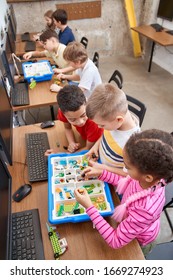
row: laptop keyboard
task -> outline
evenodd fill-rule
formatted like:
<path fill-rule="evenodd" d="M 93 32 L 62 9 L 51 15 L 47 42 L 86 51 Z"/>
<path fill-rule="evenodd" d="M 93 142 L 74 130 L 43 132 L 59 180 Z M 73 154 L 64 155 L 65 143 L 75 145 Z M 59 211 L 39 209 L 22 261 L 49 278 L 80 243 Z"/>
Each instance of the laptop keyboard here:
<path fill-rule="evenodd" d="M 22 212 L 14 213 L 12 213 L 12 248 L 11 259 L 14 260 L 44 260 L 44 253 L 42 237 L 41 231 L 40 220 L 38 209 L 30 209 L 32 210 L 27 210 Z"/>
<path fill-rule="evenodd" d="M 35 51 L 36 49 L 36 43 L 33 41 L 26 41 L 25 46 L 25 52 L 30 51 Z"/>
<path fill-rule="evenodd" d="M 47 133 L 45 132 L 40 132 L 36 133 L 29 133 L 25 134 L 26 151 L 27 155 L 28 171 L 29 180 L 30 182 L 41 181 L 47 180 L 48 176 L 48 169 L 47 162 L 46 158 L 44 154 L 48 148 L 49 150 L 50 148 Z"/>
<path fill-rule="evenodd" d="M 29 99 L 28 84 L 26 83 L 17 83 L 14 85 L 14 89 L 12 89 L 12 97 L 11 95 L 12 101 L 12 106 L 20 106 L 29 105 Z"/>

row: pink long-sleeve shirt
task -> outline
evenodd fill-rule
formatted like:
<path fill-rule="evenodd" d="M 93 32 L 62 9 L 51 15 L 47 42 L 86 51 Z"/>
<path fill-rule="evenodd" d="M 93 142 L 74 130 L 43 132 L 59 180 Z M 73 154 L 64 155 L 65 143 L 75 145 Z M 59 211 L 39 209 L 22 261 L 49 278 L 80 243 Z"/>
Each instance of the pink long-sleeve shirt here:
<path fill-rule="evenodd" d="M 150 243 L 155 240 L 159 232 L 160 226 L 160 217 L 165 201 L 165 188 L 163 187 L 156 186 L 150 194 L 145 197 L 140 199 L 133 202 L 127 206 L 127 214 L 125 219 L 119 224 L 117 228 L 114 228 L 108 224 L 106 220 L 100 215 L 98 211 L 94 206 L 90 206 L 86 211 L 96 228 L 110 247 L 115 248 L 120 248 L 124 246 L 134 239 L 136 238 L 140 245 L 144 246 Z M 129 183 L 123 194 L 121 204 L 125 202 L 127 198 L 135 193 L 143 190 L 140 185 L 138 181 L 130 178 Z M 101 180 L 116 186 L 122 177 L 116 174 L 104 170 L 99 178 Z"/>

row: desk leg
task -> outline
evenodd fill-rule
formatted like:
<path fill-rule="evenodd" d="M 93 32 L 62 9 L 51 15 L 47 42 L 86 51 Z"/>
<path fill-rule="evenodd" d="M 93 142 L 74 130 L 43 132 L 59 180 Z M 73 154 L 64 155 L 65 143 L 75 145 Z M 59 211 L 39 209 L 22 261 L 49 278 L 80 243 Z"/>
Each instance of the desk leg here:
<path fill-rule="evenodd" d="M 50 106 L 51 116 L 52 120 L 55 120 L 54 109 L 54 108 L 51 104 Z"/>
<path fill-rule="evenodd" d="M 148 72 L 150 72 L 151 68 L 152 61 L 154 49 L 155 47 L 155 42 L 153 41 L 151 50 L 150 59 L 149 63 Z"/>

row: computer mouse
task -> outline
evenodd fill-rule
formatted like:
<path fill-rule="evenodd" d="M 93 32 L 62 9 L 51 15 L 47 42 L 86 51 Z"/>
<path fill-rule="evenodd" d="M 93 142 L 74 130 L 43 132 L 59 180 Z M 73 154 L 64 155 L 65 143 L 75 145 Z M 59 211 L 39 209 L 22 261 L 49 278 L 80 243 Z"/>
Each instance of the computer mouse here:
<path fill-rule="evenodd" d="M 53 121 L 45 121 L 47 122 L 42 122 L 40 126 L 42 129 L 53 127 L 55 124 L 55 122 Z"/>
<path fill-rule="evenodd" d="M 14 193 L 12 197 L 14 201 L 19 202 L 28 195 L 29 195 L 32 189 L 32 186 L 29 184 L 25 184 L 23 185 Z"/>

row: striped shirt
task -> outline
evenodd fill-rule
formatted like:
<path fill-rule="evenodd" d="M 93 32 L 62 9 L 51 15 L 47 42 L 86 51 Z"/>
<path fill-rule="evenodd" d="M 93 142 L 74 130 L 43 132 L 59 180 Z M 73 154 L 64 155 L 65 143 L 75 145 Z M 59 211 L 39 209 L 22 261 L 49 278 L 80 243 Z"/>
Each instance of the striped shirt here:
<path fill-rule="evenodd" d="M 115 228 L 109 225 L 105 219 L 100 215 L 98 211 L 94 206 L 90 206 L 86 211 L 96 228 L 110 247 L 115 248 L 120 248 L 124 246 L 136 238 L 140 245 L 144 246 L 150 243 L 155 240 L 159 232 L 160 226 L 160 218 L 163 208 L 165 201 L 165 188 L 158 185 L 145 197 L 139 199 L 133 202 L 127 206 L 127 214 L 123 221 Z M 135 193 L 143 190 L 140 185 L 139 182 L 131 178 L 130 177 L 129 183 L 125 189 L 121 202 L 121 204 L 125 202 L 127 198 Z M 123 177 L 111 172 L 104 170 L 99 178 L 101 180 L 109 183 L 113 185 L 117 185 L 119 181 Z"/>
<path fill-rule="evenodd" d="M 136 124 L 137 123 L 135 127 L 131 129 L 126 131 L 118 130 L 110 131 L 104 130 L 104 131 L 99 148 L 99 154 L 101 162 L 104 164 L 118 168 L 122 168 L 124 167 L 123 154 L 123 149 L 127 141 L 131 135 L 135 132 L 139 132 L 140 128 L 138 124 L 136 118 Z"/>

